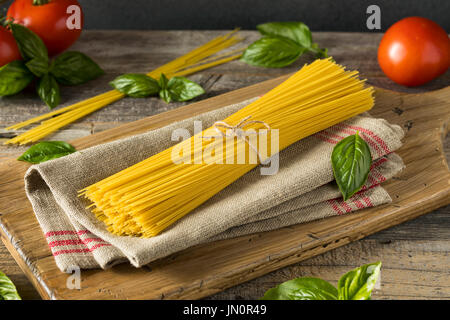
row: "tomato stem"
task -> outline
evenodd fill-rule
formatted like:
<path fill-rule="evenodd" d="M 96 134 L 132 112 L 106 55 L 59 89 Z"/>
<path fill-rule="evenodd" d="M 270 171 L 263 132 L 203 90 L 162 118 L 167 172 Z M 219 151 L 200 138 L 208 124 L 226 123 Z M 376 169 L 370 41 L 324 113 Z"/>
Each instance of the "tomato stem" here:
<path fill-rule="evenodd" d="M 49 0 L 33 0 L 33 5 L 36 6 L 48 4 L 51 1 Z"/>

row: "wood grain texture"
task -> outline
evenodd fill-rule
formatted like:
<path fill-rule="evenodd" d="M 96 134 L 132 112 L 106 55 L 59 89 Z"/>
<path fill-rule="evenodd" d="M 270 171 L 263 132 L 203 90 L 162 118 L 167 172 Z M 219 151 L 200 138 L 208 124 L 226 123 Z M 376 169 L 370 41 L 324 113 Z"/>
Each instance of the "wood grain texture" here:
<path fill-rule="evenodd" d="M 371 113 L 377 117 L 389 118 L 390 122 L 402 124 L 406 121 L 413 123 L 406 135 L 404 145 L 399 151 L 407 168 L 399 175 L 384 185 L 395 201 L 391 204 L 368 209 L 361 213 L 335 217 L 272 231 L 196 246 L 150 264 L 146 268 L 136 269 L 126 263 L 108 270 L 89 270 L 82 273 L 82 291 L 66 289 L 67 275 L 58 271 L 23 190 L 23 175 L 28 165 L 14 160 L 3 163 L 0 170 L 5 182 L 0 187 L 0 193 L 4 200 L 0 206 L 0 212 L 4 213 L 0 218 L 1 233 L 6 246 L 37 287 L 42 297 L 54 299 L 155 299 L 202 298 L 231 286 L 296 262 L 312 257 L 389 227 L 411 219 L 450 202 L 450 175 L 443 152 L 442 139 L 450 113 L 448 106 L 450 102 L 450 87 L 438 91 L 422 94 L 401 94 L 380 89 L 376 91 L 376 104 Z M 203 112 L 248 99 L 263 94 L 287 78 L 284 76 L 212 98 L 73 141 L 72 143 L 78 150 L 108 141 L 146 131 Z M 393 119 L 394 109 L 399 106 L 404 110 L 402 114 Z"/>
<path fill-rule="evenodd" d="M 449 297 L 448 249 L 450 225 L 448 207 L 429 215 L 377 234 L 366 239 L 331 251 L 325 254 L 279 270 L 265 276 L 215 295 L 213 299 L 234 298 L 258 298 L 269 287 L 296 276 L 315 275 L 334 281 L 346 270 L 366 262 L 382 260 L 386 271 L 390 274 L 389 282 L 382 282 L 381 290 L 377 291 L 375 298 L 406 298 L 410 297 L 435 298 Z M 144 72 L 171 59 L 216 35 L 221 32 L 112 32 L 93 31 L 85 33 L 74 49 L 85 52 L 101 62 L 108 73 L 98 81 L 75 88 L 64 88 L 63 97 L 65 103 L 70 103 L 106 90 L 108 81 L 118 74 L 126 72 Z M 374 34 L 317 33 L 314 39 L 329 48 L 331 53 L 340 63 L 360 70 L 363 76 L 368 77 L 370 83 L 387 88 L 412 92 L 425 91 L 442 87 L 449 84 L 449 73 L 424 87 L 408 89 L 394 85 L 384 77 L 376 64 L 376 48 L 381 35 Z M 51 138 L 66 140 L 82 137 L 114 127 L 121 123 L 128 122 L 175 108 L 181 104 L 166 105 L 155 99 L 125 99 L 98 112 L 59 132 Z M 192 77 L 206 88 L 210 97 L 215 95 L 294 71 L 305 62 L 310 61 L 311 57 L 305 57 L 291 67 L 283 69 L 266 69 L 250 67 L 239 62 L 234 62 L 202 72 Z M 0 100 L 0 128 L 46 111 L 32 92 L 26 92 L 18 96 Z M 37 298 L 36 292 L 32 290 L 21 273 L 3 248 L 0 251 L 0 269 L 6 269 L 17 283 L 24 298 Z M 38 264 L 31 260 L 27 262 L 38 273 L 52 263 L 53 258 L 45 259 L 49 252 L 42 237 L 31 237 L 30 241 L 37 241 L 38 248 L 24 252 L 34 254 L 34 259 L 43 259 Z M 0 147 L 0 161 L 9 159 L 22 149 Z M 115 292 L 107 288 L 99 287 L 103 297 L 123 297 L 123 288 Z M 418 285 L 418 281 L 398 275 L 413 270 L 419 279 L 424 279 L 427 285 Z M 213 286 L 212 290 L 202 290 L 202 296 L 224 289 L 211 281 L 201 286 Z M 390 112 L 388 117 L 398 117 L 403 126 L 409 119 Z M 256 32 L 244 32 L 249 42 L 257 38 Z M 165 298 L 190 295 L 188 293 L 174 294 L 168 293 Z M 263 273 L 258 269 L 245 279 L 252 278 Z M 7 137 L 5 132 L 0 130 L 0 140 Z M 20 202 L 14 202 L 7 205 L 12 208 Z M 431 268 L 427 261 L 440 268 Z M 232 283 L 242 282 L 241 278 Z M 45 289 L 40 288 L 45 297 Z M 423 235 L 432 233 L 428 238 Z"/>

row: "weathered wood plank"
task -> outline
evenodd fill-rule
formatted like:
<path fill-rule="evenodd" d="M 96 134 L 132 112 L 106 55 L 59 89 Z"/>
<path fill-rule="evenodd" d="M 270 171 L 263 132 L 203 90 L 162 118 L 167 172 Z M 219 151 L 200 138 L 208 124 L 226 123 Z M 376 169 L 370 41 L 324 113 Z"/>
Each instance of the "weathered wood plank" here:
<path fill-rule="evenodd" d="M 359 257 L 359 250 L 347 250 L 346 246 L 287 268 L 216 295 L 212 298 L 222 298 L 233 294 L 237 297 L 258 298 L 264 290 L 255 291 L 267 277 L 274 279 L 272 285 L 288 279 L 282 275 L 288 272 L 291 277 L 313 274 L 320 268 L 319 276 L 333 280 L 348 269 L 357 265 L 382 258 L 385 267 L 389 266 L 390 270 L 409 270 L 398 266 L 398 260 L 408 260 L 409 256 L 417 257 L 417 262 L 414 268 L 423 279 L 429 279 L 434 291 L 418 286 L 414 289 L 411 283 L 405 283 L 392 279 L 392 286 L 384 286 L 382 290 L 376 294 L 376 298 L 411 298 L 411 291 L 423 298 L 440 298 L 444 290 L 432 279 L 446 273 L 437 270 L 438 276 L 421 265 L 422 261 L 427 261 L 430 252 L 436 255 L 436 260 L 448 268 L 447 253 L 432 249 L 439 245 L 446 248 L 449 236 L 449 206 L 413 221 L 387 230 L 359 242 L 364 246 L 367 241 L 371 242 L 376 253 L 364 260 Z M 105 68 L 106 74 L 96 81 L 79 87 L 67 87 L 63 89 L 63 100 L 66 105 L 109 89 L 108 82 L 119 74 L 127 72 L 146 72 L 224 32 L 217 31 L 207 32 L 183 31 L 90 31 L 84 33 L 81 39 L 74 48 L 90 55 Z M 337 61 L 352 68 L 357 68 L 373 85 L 399 91 L 418 92 L 441 88 L 449 84 L 450 73 L 420 88 L 405 88 L 394 84 L 383 75 L 376 62 L 376 50 L 381 34 L 315 33 L 315 41 L 328 48 Z M 155 99 L 124 99 L 83 119 L 77 123 L 62 130 L 50 138 L 54 140 L 70 140 L 109 129 L 118 125 L 169 110 L 179 106 L 179 104 L 168 105 Z M 266 69 L 251 67 L 236 61 L 211 69 L 190 77 L 206 88 L 210 97 L 294 71 L 311 58 L 306 56 L 290 67 L 282 69 Z M 0 99 L 0 128 L 14 123 L 48 111 L 35 97 L 34 91 L 30 90 L 15 97 Z M 0 251 L 0 270 L 5 269 L 15 278 L 26 297 L 35 298 L 35 292 L 25 282 L 14 262 Z M 17 151 L 25 149 L 7 148 L 0 146 L 0 161 L 14 157 Z M 396 244 L 395 253 L 390 255 L 384 253 L 389 241 Z M 247 44 L 258 37 L 257 33 L 244 31 Z M 331 255 L 325 269 L 319 265 L 321 257 Z M 339 256 L 349 261 L 340 265 Z M 444 279 L 442 284 L 445 289 L 449 282 Z M 450 153 L 448 138 L 445 150 Z M 0 129 L 0 144 L 4 132 Z M 344 266 L 341 273 L 340 266 Z"/>
<path fill-rule="evenodd" d="M 437 240 L 423 240 L 394 241 L 390 243 L 382 243 L 373 239 L 366 239 L 352 243 L 299 263 L 276 271 L 251 281 L 247 283 L 214 295 L 211 299 L 232 299 L 251 298 L 256 299 L 262 296 L 265 291 L 285 281 L 298 277 L 317 277 L 322 278 L 336 285 L 339 277 L 348 271 L 363 264 L 381 260 L 383 262 L 380 285 L 373 295 L 373 299 L 450 299 L 450 284 L 448 280 L 450 273 L 448 269 L 450 258 L 447 253 L 450 249 L 450 243 Z"/>
<path fill-rule="evenodd" d="M 258 299 L 268 289 L 283 281 L 302 276 L 309 276 L 320 277 L 336 284 L 340 274 L 344 273 L 352 268 L 365 263 L 382 259 L 383 265 L 381 289 L 374 292 L 374 299 L 445 299 L 450 299 L 448 260 L 450 229 L 450 207 L 445 207 L 422 217 L 389 229 L 380 232 L 354 243 L 333 250 L 318 256 L 273 272 L 269 274 L 248 282 L 226 290 L 208 298 L 211 299 Z M 38 294 L 2 244 L 0 244 L 0 267 L 17 285 L 19 291 L 24 299 L 39 299 Z M 408 278 L 406 283 L 396 277 L 408 272 L 413 269 L 421 283 L 418 288 L 411 288 L 411 283 L 418 280 Z M 428 239 L 413 240 L 417 235 L 425 235 Z M 411 289 L 414 289 L 414 296 L 411 295 Z M 365 255 L 360 256 L 362 248 Z M 433 227 L 430 233 L 430 223 Z M 387 275 L 390 280 L 386 282 Z"/>
<path fill-rule="evenodd" d="M 18 266 L 2 242 L 0 245 L 0 270 L 6 274 L 7 274 L 16 286 L 20 295 L 23 299 L 40 299 L 40 297 L 36 290 L 31 284 L 25 275 Z"/>
<path fill-rule="evenodd" d="M 86 53 L 101 64 L 107 73 L 93 82 L 74 87 L 63 87 L 62 100 L 64 104 L 70 104 L 110 89 L 107 83 L 120 74 L 130 72 L 147 72 L 169 61 L 218 35 L 223 35 L 223 31 L 104 31 L 86 31 L 72 49 Z M 395 84 L 384 76 L 376 61 L 376 51 L 381 35 L 376 33 L 328 33 L 315 33 L 315 41 L 330 49 L 330 53 L 338 62 L 351 68 L 360 70 L 362 76 L 367 77 L 369 82 L 379 87 L 406 92 L 420 92 L 445 87 L 449 83 L 450 72 L 436 80 L 419 88 L 406 88 Z M 311 56 L 307 54 L 291 66 L 281 69 L 267 69 L 249 66 L 239 61 L 235 61 L 209 69 L 190 77 L 209 88 L 207 97 L 213 96 L 295 71 L 305 63 L 311 60 Z M 167 105 L 155 99 L 146 99 L 144 103 L 138 99 L 124 99 L 85 118 L 82 122 L 89 122 L 101 120 L 129 122 L 141 117 L 148 116 L 175 108 L 178 104 Z M 14 97 L 0 98 L 0 119 L 3 123 L 10 124 L 27 119 L 31 116 L 46 112 L 48 108 L 35 98 L 35 92 L 31 89 Z M 242 31 L 241 34 L 246 38 L 243 44 L 249 44 L 260 36 L 254 31 Z"/>
<path fill-rule="evenodd" d="M 407 167 L 398 177 L 383 184 L 394 199 L 393 204 L 367 209 L 361 214 L 350 214 L 268 232 L 197 246 L 150 264 L 150 270 L 135 269 L 126 264 L 115 267 L 110 270 L 93 270 L 83 271 L 83 291 L 69 291 L 65 285 L 67 275 L 58 272 L 29 205 L 23 194 L 23 182 L 20 178 L 27 166 L 15 161 L 3 163 L 0 170 L 9 184 L 0 185 L 1 194 L 6 201 L 0 204 L 0 211 L 7 213 L 1 219 L 1 232 L 8 247 L 29 277 L 34 281 L 43 296 L 47 298 L 68 299 L 82 298 L 86 299 L 127 298 L 133 299 L 150 298 L 200 298 L 213 294 L 233 285 L 258 277 L 266 273 L 344 245 L 391 226 L 404 222 L 448 203 L 450 190 L 448 169 L 444 164 L 445 159 L 441 149 L 441 134 L 448 115 L 449 88 L 435 92 L 421 95 L 401 94 L 379 89 L 376 93 L 376 105 L 372 111 L 373 116 L 389 118 L 391 122 L 402 125 L 406 120 L 414 122 L 414 127 L 407 133 L 404 146 L 399 151 Z M 74 141 L 75 146 L 83 148 L 114 139 L 138 133 L 215 108 L 263 94 L 286 78 L 282 77 L 157 115 Z M 405 114 L 395 116 L 394 108 L 401 104 Z M 314 233 L 315 237 L 307 236 Z"/>

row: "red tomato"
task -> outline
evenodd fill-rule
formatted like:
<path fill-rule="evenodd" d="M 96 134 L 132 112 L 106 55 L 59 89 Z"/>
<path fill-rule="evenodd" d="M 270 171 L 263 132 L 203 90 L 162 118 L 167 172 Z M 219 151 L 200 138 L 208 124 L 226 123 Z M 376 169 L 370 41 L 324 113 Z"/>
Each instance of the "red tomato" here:
<path fill-rule="evenodd" d="M 446 72 L 450 64 L 450 41 L 448 36 L 444 29 L 434 22 L 428 19 L 419 17 L 409 17 L 401 20 L 390 27 L 384 35 L 378 49 L 378 61 L 381 68 L 388 77 L 397 83 L 408 86 L 417 86 L 428 82 Z"/>
<path fill-rule="evenodd" d="M 0 67 L 9 63 L 15 60 L 20 60 L 21 56 L 14 38 L 11 32 L 2 26 L 0 26 Z"/>
<path fill-rule="evenodd" d="M 56 55 L 62 52 L 71 46 L 79 37 L 81 33 L 83 24 L 83 13 L 80 5 L 77 0 L 53 0 L 45 4 L 39 5 L 33 5 L 33 0 L 15 0 L 8 9 L 7 13 L 7 17 L 16 23 L 21 24 L 27 27 L 37 34 L 44 42 L 48 50 L 50 56 Z M 71 10 L 70 6 L 78 6 L 80 15 L 79 19 L 80 23 L 80 28 L 76 28 L 69 29 L 66 21 L 73 22 L 73 16 L 76 12 Z"/>

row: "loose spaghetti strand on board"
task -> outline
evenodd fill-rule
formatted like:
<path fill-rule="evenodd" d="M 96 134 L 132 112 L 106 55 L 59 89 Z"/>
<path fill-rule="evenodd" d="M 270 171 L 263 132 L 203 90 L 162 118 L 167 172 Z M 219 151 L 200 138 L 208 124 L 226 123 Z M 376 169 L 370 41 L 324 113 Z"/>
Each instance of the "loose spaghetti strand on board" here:
<path fill-rule="evenodd" d="M 90 186 L 80 191 L 80 196 L 86 197 L 91 203 L 91 210 L 99 220 L 103 221 L 110 232 L 119 235 L 146 237 L 155 236 L 232 183 L 257 165 L 249 163 L 241 164 L 223 164 L 201 161 L 204 150 L 212 147 L 219 152 L 214 154 L 214 160 L 223 160 L 223 163 L 230 163 L 239 154 L 249 158 L 250 149 L 247 143 L 241 139 L 234 139 L 230 142 L 234 152 L 226 153 L 221 139 L 203 139 L 198 143 L 194 143 L 196 138 L 203 136 L 214 136 L 216 132 L 212 126 L 199 134 Z M 315 61 L 304 67 L 284 82 L 257 100 L 222 121 L 232 126 L 249 116 L 266 124 L 272 129 L 279 129 L 279 151 L 297 141 L 368 110 L 373 106 L 373 88 L 364 86 L 364 80 L 360 80 L 356 71 L 347 71 L 329 59 Z M 189 146 L 191 151 L 189 159 L 200 160 L 200 164 L 174 164 L 172 157 L 173 148 Z M 251 123 L 245 129 L 252 129 L 256 131 L 267 128 L 261 123 Z M 269 150 L 263 161 L 272 155 L 276 151 Z M 271 142 L 271 131 L 267 131 L 267 140 Z"/>
<path fill-rule="evenodd" d="M 59 129 L 91 113 L 125 97 L 125 95 L 116 90 L 112 90 L 107 92 L 74 104 L 22 122 L 6 128 L 6 130 L 16 130 L 41 121 L 41 124 L 12 139 L 7 140 L 4 144 L 18 144 L 22 145 L 38 141 Z M 184 76 L 234 60 L 241 56 L 243 49 L 237 49 L 221 54 L 216 54 L 244 40 L 234 34 L 239 30 L 237 29 L 225 35 L 220 36 L 184 55 L 146 74 L 158 80 L 162 72 L 169 78 L 176 76 Z"/>

